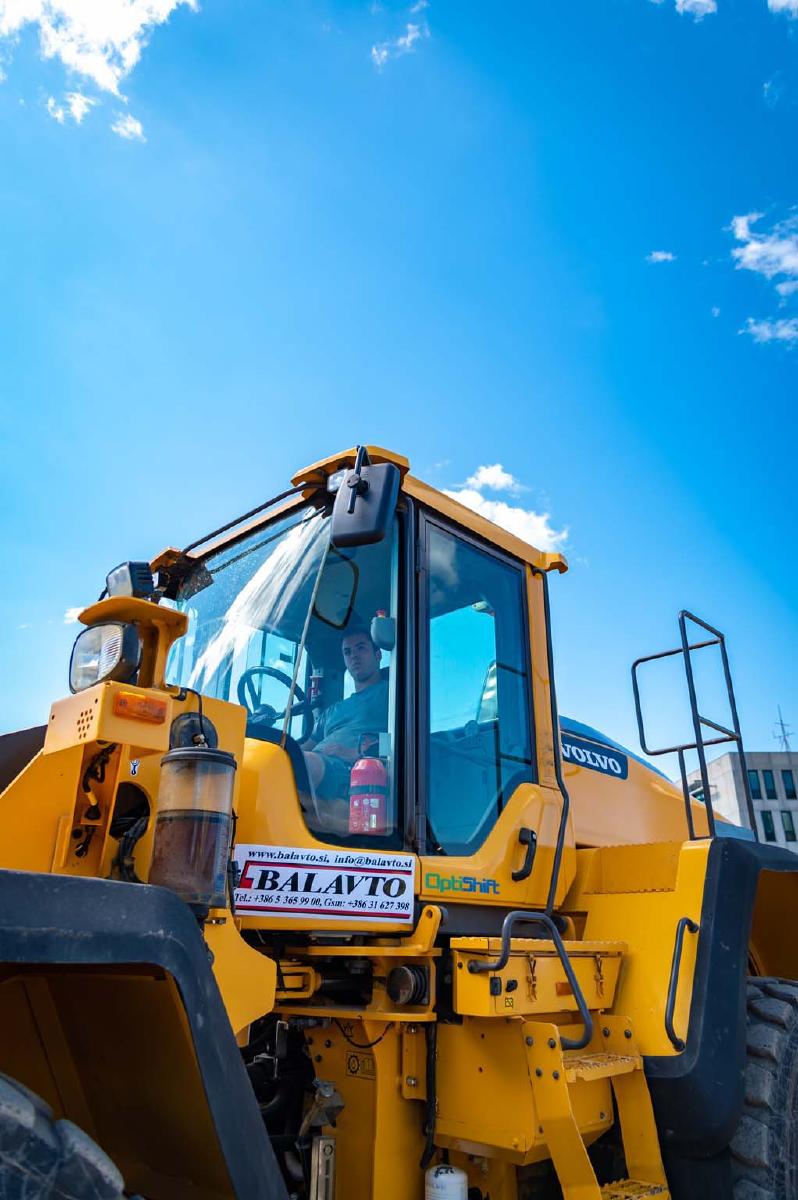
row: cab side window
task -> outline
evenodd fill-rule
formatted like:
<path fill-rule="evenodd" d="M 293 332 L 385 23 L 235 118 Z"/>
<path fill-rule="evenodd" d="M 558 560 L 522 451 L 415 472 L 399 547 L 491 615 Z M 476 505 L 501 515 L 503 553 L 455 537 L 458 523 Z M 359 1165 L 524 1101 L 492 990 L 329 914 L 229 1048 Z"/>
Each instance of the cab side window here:
<path fill-rule="evenodd" d="M 429 522 L 426 526 L 427 565 L 426 606 L 428 659 L 427 802 L 430 849 L 433 853 L 470 854 L 483 842 L 507 800 L 520 782 L 534 781 L 534 767 L 523 569 Z"/>

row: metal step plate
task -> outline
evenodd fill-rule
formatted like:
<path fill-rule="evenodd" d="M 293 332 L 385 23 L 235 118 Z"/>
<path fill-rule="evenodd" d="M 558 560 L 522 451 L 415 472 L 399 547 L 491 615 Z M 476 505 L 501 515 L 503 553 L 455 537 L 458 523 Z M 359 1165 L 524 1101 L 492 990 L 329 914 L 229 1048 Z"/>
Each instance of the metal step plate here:
<path fill-rule="evenodd" d="M 659 1200 L 669 1200 L 670 1194 L 668 1188 L 663 1185 L 653 1184 L 630 1180 L 625 1180 L 601 1186 L 601 1195 L 604 1200 L 647 1200 L 655 1197 Z"/>
<path fill-rule="evenodd" d="M 611 1077 L 629 1073 L 640 1068 L 642 1064 L 639 1055 L 624 1055 L 598 1052 L 564 1057 L 567 1081 L 571 1083 L 579 1079 L 588 1080 Z"/>

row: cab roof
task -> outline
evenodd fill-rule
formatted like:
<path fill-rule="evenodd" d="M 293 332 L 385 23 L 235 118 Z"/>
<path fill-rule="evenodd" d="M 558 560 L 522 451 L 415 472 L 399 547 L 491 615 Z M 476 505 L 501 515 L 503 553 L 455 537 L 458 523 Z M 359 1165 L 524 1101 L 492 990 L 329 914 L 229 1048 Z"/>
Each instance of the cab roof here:
<path fill-rule="evenodd" d="M 539 571 L 567 571 L 567 560 L 559 553 L 542 551 L 448 495 L 411 475 L 409 458 L 394 451 L 375 445 L 365 445 L 372 463 L 391 463 L 399 468 L 401 479 L 401 491 L 415 500 Z M 153 569 L 167 567 L 181 558 L 202 559 L 303 503 L 321 487 L 325 487 L 330 476 L 355 464 L 359 447 L 351 447 L 306 466 L 292 476 L 291 483 L 297 494 L 285 499 L 275 507 L 270 505 L 226 526 L 193 545 L 188 555 L 170 546 L 152 561 Z"/>
<path fill-rule="evenodd" d="M 390 463 L 398 467 L 401 475 L 401 490 L 412 498 L 443 515 L 519 559 L 542 571 L 556 570 L 560 572 L 567 570 L 567 561 L 562 554 L 542 551 L 464 505 L 449 495 L 413 476 L 410 472 L 410 463 L 408 457 L 378 446 L 366 445 L 371 463 Z M 305 482 L 314 488 L 324 484 L 330 476 L 343 469 L 354 466 L 358 448 L 352 447 L 314 463 L 295 473 L 291 481 L 295 487 Z"/>

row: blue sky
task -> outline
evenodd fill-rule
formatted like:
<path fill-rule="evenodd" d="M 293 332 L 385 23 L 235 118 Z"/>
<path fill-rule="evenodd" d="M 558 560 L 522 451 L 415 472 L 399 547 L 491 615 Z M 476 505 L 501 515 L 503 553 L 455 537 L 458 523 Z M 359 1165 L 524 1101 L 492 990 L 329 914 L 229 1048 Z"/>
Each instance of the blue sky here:
<path fill-rule="evenodd" d="M 515 520 L 563 545 L 572 570 L 552 586 L 561 709 L 636 745 L 628 666 L 636 656 L 674 643 L 677 610 L 688 606 L 727 631 L 744 729 L 751 748 L 771 749 L 777 703 L 798 729 L 796 513 L 798 314 L 798 0 L 580 0 L 525 3 L 293 3 L 263 0 L 0 0 L 0 503 L 3 561 L 0 730 L 38 723 L 65 688 L 68 653 L 77 629 L 63 614 L 95 598 L 113 564 L 186 542 L 280 489 L 298 466 L 362 439 L 407 452 L 416 473 L 445 488 L 470 487 L 472 504 L 507 503 Z M 666 684 L 659 710 L 671 714 L 677 693 Z"/>

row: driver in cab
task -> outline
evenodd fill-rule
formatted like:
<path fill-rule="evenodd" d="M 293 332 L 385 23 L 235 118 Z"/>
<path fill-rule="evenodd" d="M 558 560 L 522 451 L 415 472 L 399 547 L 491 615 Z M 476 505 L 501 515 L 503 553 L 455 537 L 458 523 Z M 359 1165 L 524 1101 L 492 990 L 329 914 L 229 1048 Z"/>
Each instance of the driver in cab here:
<path fill-rule="evenodd" d="M 328 706 L 317 717 L 311 736 L 301 746 L 314 793 L 317 798 L 327 800 L 342 799 L 348 796 L 350 771 L 353 764 L 360 756 L 361 736 L 388 730 L 388 681 L 382 677 L 380 668 L 381 652 L 365 627 L 359 625 L 343 633 L 341 646 L 344 663 L 354 683 L 354 692 L 349 696 Z"/>

